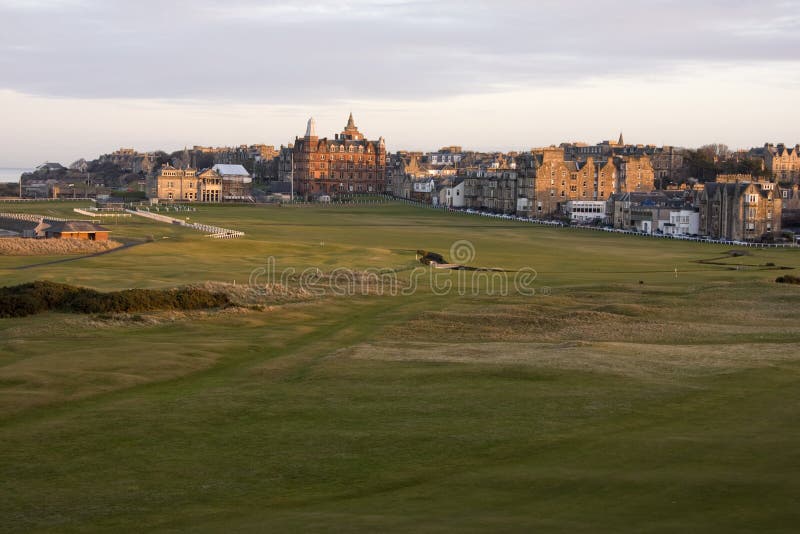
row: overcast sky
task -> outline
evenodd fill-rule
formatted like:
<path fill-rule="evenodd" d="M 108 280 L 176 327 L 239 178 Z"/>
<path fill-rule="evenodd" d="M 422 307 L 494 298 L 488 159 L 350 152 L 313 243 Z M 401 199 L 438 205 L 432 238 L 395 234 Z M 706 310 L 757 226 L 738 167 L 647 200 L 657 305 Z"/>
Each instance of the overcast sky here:
<path fill-rule="evenodd" d="M 0 166 L 30 166 L 49 159 L 66 163 L 122 147 L 174 150 L 186 145 L 285 144 L 304 132 L 306 119 L 313 114 L 321 137 L 341 131 L 351 110 L 361 130 L 370 138 L 385 136 L 389 149 L 433 149 L 452 143 L 475 149 L 522 149 L 570 140 L 597 142 L 624 133 L 628 142 L 695 146 L 716 141 L 743 148 L 770 142 L 800 143 L 800 0 L 626 0 L 492 1 L 345 0 L 329 1 L 173 0 L 0 0 Z"/>

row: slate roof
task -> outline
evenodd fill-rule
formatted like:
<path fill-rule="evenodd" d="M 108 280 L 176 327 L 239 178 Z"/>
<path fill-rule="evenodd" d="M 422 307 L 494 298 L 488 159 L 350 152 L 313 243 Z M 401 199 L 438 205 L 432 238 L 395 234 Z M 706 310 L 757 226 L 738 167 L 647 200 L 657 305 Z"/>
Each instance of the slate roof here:
<path fill-rule="evenodd" d="M 75 233 L 79 232 L 83 233 L 90 232 L 109 232 L 109 230 L 103 227 L 90 222 L 82 221 L 48 221 L 50 228 L 46 229 L 48 233 Z"/>
<path fill-rule="evenodd" d="M 222 176 L 250 176 L 249 172 L 241 165 L 235 164 L 216 164 L 211 168 Z"/>

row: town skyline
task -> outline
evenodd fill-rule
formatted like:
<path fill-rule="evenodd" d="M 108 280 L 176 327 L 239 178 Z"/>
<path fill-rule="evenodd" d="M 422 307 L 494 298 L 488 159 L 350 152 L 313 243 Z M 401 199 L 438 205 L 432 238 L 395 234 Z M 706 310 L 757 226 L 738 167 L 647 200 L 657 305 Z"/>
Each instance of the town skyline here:
<path fill-rule="evenodd" d="M 547 141 L 544 136 L 536 136 L 543 141 L 539 143 L 520 143 L 503 146 L 499 145 L 473 146 L 449 138 L 428 145 L 419 143 L 403 147 L 391 142 L 391 137 L 381 134 L 387 141 L 387 152 L 407 151 L 427 153 L 436 151 L 443 147 L 458 145 L 468 152 L 492 153 L 526 152 L 539 148 L 564 144 L 585 143 L 589 146 L 615 140 L 621 134 L 633 145 L 654 146 L 672 146 L 678 148 L 694 149 L 713 144 L 725 144 L 731 151 L 744 150 L 761 147 L 767 144 L 785 144 L 792 147 L 794 143 L 790 140 L 768 138 L 745 145 L 732 145 L 719 138 L 708 138 L 695 144 L 685 144 L 634 139 L 624 130 L 608 131 L 606 136 L 598 129 L 591 129 L 599 134 L 596 139 L 580 138 L 576 136 Z M 10 163 L 0 160 L 0 168 L 33 168 L 42 163 L 51 161 L 67 165 L 81 159 L 89 159 L 116 151 L 121 147 L 128 147 L 148 153 L 159 151 L 170 153 L 196 146 L 219 147 L 235 147 L 244 145 L 263 144 L 279 147 L 291 145 L 296 137 L 302 138 L 306 122 L 310 118 L 314 118 L 318 125 L 321 123 L 316 116 L 307 116 L 303 121 L 303 128 L 297 127 L 297 131 L 283 137 L 273 136 L 279 140 L 273 142 L 249 139 L 231 142 L 200 142 L 192 141 L 162 144 L 105 142 L 95 149 L 69 153 L 64 157 L 51 157 L 47 154 L 39 154 L 38 159 L 24 162 L 11 161 Z M 326 122 L 317 127 L 320 138 L 332 138 L 340 128 L 336 126 L 336 120 L 325 114 Z M 379 124 L 374 124 L 378 131 L 387 130 Z M 362 123 L 355 112 L 348 112 L 357 117 L 358 125 Z M 369 132 L 369 127 L 361 129 Z M 347 121 L 339 120 L 342 124 Z"/>

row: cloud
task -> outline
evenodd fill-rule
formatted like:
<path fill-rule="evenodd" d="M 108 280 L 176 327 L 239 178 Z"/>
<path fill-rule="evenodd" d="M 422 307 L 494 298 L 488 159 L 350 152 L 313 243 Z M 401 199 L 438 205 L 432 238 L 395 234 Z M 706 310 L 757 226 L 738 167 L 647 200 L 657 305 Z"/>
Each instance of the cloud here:
<path fill-rule="evenodd" d="M 91 0 L 0 0 L 4 31 L 0 35 L 0 88 L 36 95 L 84 98 L 200 99 L 277 104 L 326 103 L 347 100 L 434 100 L 520 88 L 575 87 L 600 79 L 650 79 L 685 75 L 688 69 L 799 63 L 796 51 L 800 45 L 800 1 L 687 0 L 621 1 L 610 0 L 584 1 L 443 0 L 436 2 L 405 0 L 353 0 L 289 2 L 187 0 L 122 2 Z"/>

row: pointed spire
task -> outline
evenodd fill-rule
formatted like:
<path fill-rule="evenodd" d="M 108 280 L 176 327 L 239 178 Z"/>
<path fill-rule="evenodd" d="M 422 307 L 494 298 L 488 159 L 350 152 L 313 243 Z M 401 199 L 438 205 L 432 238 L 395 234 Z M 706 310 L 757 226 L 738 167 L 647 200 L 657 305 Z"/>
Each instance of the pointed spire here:
<path fill-rule="evenodd" d="M 308 121 L 307 125 L 307 129 L 305 135 L 305 137 L 316 137 L 315 121 L 313 117 L 311 117 Z"/>
<path fill-rule="evenodd" d="M 618 145 L 624 145 L 623 133 L 621 131 L 620 134 L 618 142 Z"/>
<path fill-rule="evenodd" d="M 350 112 L 349 117 L 346 128 L 347 130 L 356 129 L 352 112 Z"/>

